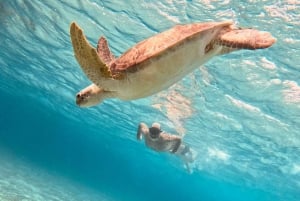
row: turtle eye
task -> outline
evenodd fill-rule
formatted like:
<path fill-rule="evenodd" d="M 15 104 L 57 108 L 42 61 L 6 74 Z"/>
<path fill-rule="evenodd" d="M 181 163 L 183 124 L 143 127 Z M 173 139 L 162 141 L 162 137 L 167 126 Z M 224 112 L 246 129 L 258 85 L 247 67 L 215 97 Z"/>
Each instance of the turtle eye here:
<path fill-rule="evenodd" d="M 79 92 L 76 96 L 77 100 L 78 99 L 82 100 L 87 97 L 86 96 L 85 94 L 81 94 Z"/>

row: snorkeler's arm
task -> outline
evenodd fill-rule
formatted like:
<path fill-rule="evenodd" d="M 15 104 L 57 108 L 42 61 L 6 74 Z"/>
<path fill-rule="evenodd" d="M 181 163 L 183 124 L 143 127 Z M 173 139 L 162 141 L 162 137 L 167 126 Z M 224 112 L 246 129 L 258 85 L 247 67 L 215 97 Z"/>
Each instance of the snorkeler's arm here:
<path fill-rule="evenodd" d="M 137 137 L 137 140 L 142 140 L 142 134 L 146 135 L 147 134 L 149 133 L 149 129 L 147 125 L 144 123 L 140 123 L 138 129 L 136 137 Z"/>

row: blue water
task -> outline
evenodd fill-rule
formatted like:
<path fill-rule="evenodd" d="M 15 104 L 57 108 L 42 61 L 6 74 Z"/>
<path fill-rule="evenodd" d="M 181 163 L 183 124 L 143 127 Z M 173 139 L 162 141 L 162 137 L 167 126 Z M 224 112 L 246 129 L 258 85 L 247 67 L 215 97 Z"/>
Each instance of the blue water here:
<path fill-rule="evenodd" d="M 7 1 L 1 0 L 0 5 L 0 194 L 0 200 L 57 200 L 146 201 L 150 200 L 225 201 L 300 201 L 300 1 L 180 1 L 163 0 L 159 1 L 106 1 L 76 0 L 30 1 L 23 0 Z M 239 26 L 255 28 L 271 32 L 277 39 L 277 43 L 269 49 L 253 51 L 241 51 L 214 58 L 178 83 L 169 89 L 144 99 L 127 102 L 114 99 L 92 108 L 79 108 L 75 105 L 74 96 L 79 90 L 90 84 L 75 59 L 69 37 L 69 24 L 75 20 L 84 30 L 93 46 L 101 34 L 106 36 L 115 55 L 119 55 L 137 42 L 176 24 L 200 21 L 218 21 L 233 19 Z M 199 153 L 192 167 L 192 172 L 188 172 L 180 159 L 168 154 L 157 153 L 146 148 L 144 143 L 137 142 L 135 137 L 137 126 L 142 121 L 150 125 L 154 121 L 160 121 L 164 130 L 185 135 L 184 141 Z"/>

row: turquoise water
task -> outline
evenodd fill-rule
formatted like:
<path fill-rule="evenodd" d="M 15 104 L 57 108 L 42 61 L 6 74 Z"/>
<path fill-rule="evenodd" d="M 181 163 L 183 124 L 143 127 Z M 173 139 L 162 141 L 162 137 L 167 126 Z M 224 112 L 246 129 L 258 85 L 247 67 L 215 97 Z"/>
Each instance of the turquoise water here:
<path fill-rule="evenodd" d="M 146 201 L 150 200 L 227 201 L 300 201 L 300 19 L 300 1 L 209 1 L 168 1 L 99 1 L 77 0 L 29 1 L 23 0 L 7 1 L 1 0 L 0 5 L 0 112 L 0 200 L 57 200 Z M 214 58 L 169 89 L 148 98 L 127 102 L 114 99 L 92 108 L 79 108 L 75 105 L 74 96 L 80 89 L 90 84 L 75 59 L 69 37 L 69 24 L 75 20 L 84 30 L 93 46 L 101 34 L 106 36 L 115 55 L 119 55 L 137 42 L 176 24 L 200 21 L 218 21 L 232 19 L 241 27 L 251 27 L 271 32 L 277 39 L 277 43 L 269 49 L 253 51 L 241 51 Z M 155 121 L 161 122 L 163 129 L 169 132 L 185 134 L 184 141 L 199 153 L 189 174 L 181 161 L 174 156 L 151 151 L 135 138 L 137 126 L 142 121 L 149 125 Z"/>

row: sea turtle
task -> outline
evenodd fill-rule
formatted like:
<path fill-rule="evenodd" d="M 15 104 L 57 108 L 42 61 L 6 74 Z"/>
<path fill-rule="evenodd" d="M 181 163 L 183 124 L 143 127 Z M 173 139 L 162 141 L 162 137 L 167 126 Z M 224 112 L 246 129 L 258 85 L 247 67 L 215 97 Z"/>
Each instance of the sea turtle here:
<path fill-rule="evenodd" d="M 93 83 L 81 91 L 76 96 L 76 103 L 82 107 L 87 107 L 96 105 L 106 98 L 118 98 L 122 100 L 130 100 L 142 98 L 152 95 L 169 87 L 178 81 L 214 56 L 224 54 L 241 49 L 251 49 L 249 50 L 261 49 L 270 47 L 276 40 L 270 33 L 248 28 L 238 28 L 234 26 L 232 21 L 226 21 L 222 22 L 211 22 L 197 23 L 182 25 L 177 25 L 168 30 L 153 36 L 140 42 L 128 50 L 118 58 L 115 58 L 109 49 L 108 44 L 105 38 L 101 37 L 98 42 L 97 49 L 91 46 L 84 35 L 82 30 L 75 22 L 71 23 L 70 30 L 71 39 L 75 56 L 83 71 Z"/>

